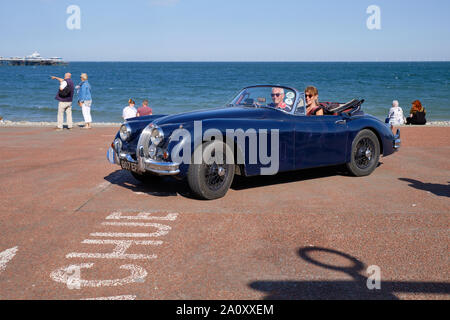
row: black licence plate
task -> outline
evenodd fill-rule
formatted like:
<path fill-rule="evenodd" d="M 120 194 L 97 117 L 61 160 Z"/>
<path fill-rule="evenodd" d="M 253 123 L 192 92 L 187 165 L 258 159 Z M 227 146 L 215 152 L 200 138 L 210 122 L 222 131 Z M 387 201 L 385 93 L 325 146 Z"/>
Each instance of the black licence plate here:
<path fill-rule="evenodd" d="M 124 160 L 121 159 L 120 162 L 120 166 L 121 164 L 122 169 L 135 172 L 138 172 L 138 167 L 137 163 L 134 163 Z"/>

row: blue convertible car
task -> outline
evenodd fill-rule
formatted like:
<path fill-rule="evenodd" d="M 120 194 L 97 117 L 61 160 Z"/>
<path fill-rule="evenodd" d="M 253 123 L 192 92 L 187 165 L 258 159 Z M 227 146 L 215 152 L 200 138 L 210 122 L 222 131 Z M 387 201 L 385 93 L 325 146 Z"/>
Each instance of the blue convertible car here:
<path fill-rule="evenodd" d="M 121 126 L 107 154 L 109 161 L 130 172 L 137 179 L 143 182 L 158 183 L 159 176 L 171 176 L 186 180 L 194 194 L 202 199 L 215 199 L 225 196 L 236 174 L 244 176 L 267 175 L 308 168 L 345 164 L 352 175 L 363 176 L 371 174 L 378 165 L 380 155 L 387 156 L 399 149 L 401 144 L 399 131 L 394 135 L 390 126 L 361 110 L 361 104 L 365 101 L 356 99 L 346 103 L 327 103 L 321 104 L 324 111 L 324 116 L 306 116 L 305 94 L 291 87 L 265 85 L 243 88 L 229 104 L 221 108 L 203 110 L 171 115 L 148 116 L 130 119 Z"/>

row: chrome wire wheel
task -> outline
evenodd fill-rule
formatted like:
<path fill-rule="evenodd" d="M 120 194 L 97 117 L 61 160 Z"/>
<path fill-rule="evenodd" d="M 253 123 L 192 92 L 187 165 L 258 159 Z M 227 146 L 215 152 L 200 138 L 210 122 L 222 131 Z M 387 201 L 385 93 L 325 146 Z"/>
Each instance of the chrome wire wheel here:
<path fill-rule="evenodd" d="M 213 141 L 208 143 L 204 143 L 202 147 L 202 163 L 198 164 L 192 163 L 189 167 L 187 178 L 188 178 L 188 184 L 195 195 L 202 199 L 211 200 L 223 197 L 227 192 L 230 187 L 234 177 L 235 169 L 234 163 L 226 163 L 226 151 L 232 156 L 232 152 L 226 144 L 218 141 Z"/>
<path fill-rule="evenodd" d="M 205 180 L 207 185 L 209 189 L 215 191 L 221 188 L 226 180 L 227 174 L 228 173 L 226 167 L 216 164 L 218 163 L 214 163 L 211 165 L 207 165 L 205 169 Z"/>
<path fill-rule="evenodd" d="M 356 147 L 356 152 L 354 156 L 356 165 L 361 169 L 365 169 L 369 167 L 370 166 L 373 159 L 373 155 L 375 150 L 375 146 L 373 141 L 369 138 L 362 138 L 358 143 Z"/>
<path fill-rule="evenodd" d="M 349 171 L 352 175 L 360 177 L 370 175 L 374 171 L 378 164 L 380 156 L 380 143 L 375 133 L 371 130 L 367 129 L 363 129 L 357 134 L 352 143 L 351 151 L 350 162 L 346 164 Z"/>

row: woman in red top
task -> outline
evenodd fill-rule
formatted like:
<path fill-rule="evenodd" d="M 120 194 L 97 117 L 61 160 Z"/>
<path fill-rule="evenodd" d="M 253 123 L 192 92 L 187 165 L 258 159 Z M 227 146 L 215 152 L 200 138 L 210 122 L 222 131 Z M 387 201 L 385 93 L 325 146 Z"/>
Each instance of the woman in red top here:
<path fill-rule="evenodd" d="M 305 90 L 306 106 L 307 104 L 306 114 L 307 116 L 316 115 L 324 115 L 323 110 L 319 105 L 318 98 L 318 91 L 316 87 L 312 86 L 308 86 Z"/>

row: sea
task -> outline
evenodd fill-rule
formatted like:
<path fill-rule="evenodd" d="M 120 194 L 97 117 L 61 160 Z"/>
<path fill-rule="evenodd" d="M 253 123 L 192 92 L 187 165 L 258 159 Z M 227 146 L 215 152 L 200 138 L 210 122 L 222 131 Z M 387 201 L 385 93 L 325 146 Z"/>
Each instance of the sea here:
<path fill-rule="evenodd" d="M 220 107 L 226 104 L 245 86 L 260 84 L 275 84 L 289 86 L 303 91 L 306 86 L 313 85 L 318 88 L 320 101 L 346 102 L 354 98 L 366 99 L 362 110 L 381 119 L 386 117 L 393 100 L 398 100 L 406 116 L 409 112 L 412 101 L 419 99 L 427 110 L 427 121 L 450 121 L 450 62 L 71 62 L 66 66 L 0 66 L 0 117 L 12 121 L 55 122 L 57 114 L 57 102 L 54 98 L 57 92 L 59 84 L 57 80 L 51 80 L 51 76 L 63 77 L 66 72 L 71 72 L 76 86 L 80 81 L 80 73 L 87 73 L 92 89 L 93 103 L 91 112 L 94 122 L 121 122 L 122 109 L 127 105 L 128 99 L 132 98 L 139 107 L 144 99 L 149 99 L 154 114 L 173 114 L 187 111 Z M 81 110 L 75 102 L 73 108 L 74 121 L 83 122 Z"/>

